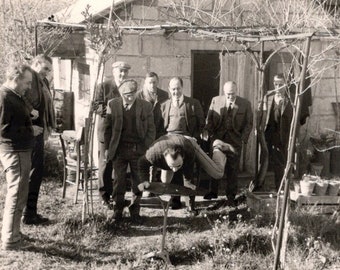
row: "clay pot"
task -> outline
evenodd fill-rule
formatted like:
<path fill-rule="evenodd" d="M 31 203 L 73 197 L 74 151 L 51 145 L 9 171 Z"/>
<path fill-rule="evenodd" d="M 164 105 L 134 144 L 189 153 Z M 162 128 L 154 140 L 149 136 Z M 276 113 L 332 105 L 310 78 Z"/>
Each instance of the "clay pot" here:
<path fill-rule="evenodd" d="M 337 196 L 339 192 L 340 186 L 340 182 L 338 181 L 329 181 L 328 188 L 328 195 L 333 196 Z"/>
<path fill-rule="evenodd" d="M 311 196 L 314 190 L 315 185 L 316 181 L 310 181 L 303 180 L 299 182 L 301 183 L 300 184 L 301 194 L 305 196 Z"/>
<path fill-rule="evenodd" d="M 328 181 L 318 180 L 320 181 L 316 181 L 314 190 L 316 195 L 319 196 L 324 196 L 326 193 L 328 186 Z"/>

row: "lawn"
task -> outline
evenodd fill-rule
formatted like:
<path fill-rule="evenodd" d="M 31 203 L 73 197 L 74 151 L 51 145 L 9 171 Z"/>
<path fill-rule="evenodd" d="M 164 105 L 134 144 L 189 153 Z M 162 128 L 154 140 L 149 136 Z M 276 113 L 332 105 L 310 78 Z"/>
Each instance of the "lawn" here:
<path fill-rule="evenodd" d="M 128 220 L 117 227 L 110 219 L 112 212 L 100 204 L 95 197 L 95 215 L 82 226 L 81 219 L 81 203 L 73 205 L 69 187 L 67 199 L 61 199 L 61 185 L 60 180 L 46 180 L 42 186 L 39 208 L 42 215 L 50 217 L 52 223 L 47 226 L 22 226 L 22 230 L 31 246 L 26 251 L 12 252 L 0 251 L 0 269 L 166 269 L 162 260 L 145 257 L 148 253 L 160 250 L 163 218 L 163 211 L 158 208 L 142 208 L 141 214 L 146 217 L 143 225 L 131 225 Z M 273 223 L 272 216 L 256 214 L 249 211 L 245 203 L 236 208 L 226 208 L 216 211 L 207 211 L 201 207 L 200 215 L 196 217 L 190 217 L 184 209 L 176 210 L 169 210 L 168 229 L 166 245 L 174 269 L 271 269 L 274 257 L 270 240 Z M 287 261 L 286 269 L 340 269 L 340 225 L 337 221 L 338 215 L 318 215 L 311 210 L 301 210 L 291 211 L 288 244 L 286 255 Z M 2 178 L 0 197 L 0 212 L 2 220 L 5 191 L 5 184 Z"/>

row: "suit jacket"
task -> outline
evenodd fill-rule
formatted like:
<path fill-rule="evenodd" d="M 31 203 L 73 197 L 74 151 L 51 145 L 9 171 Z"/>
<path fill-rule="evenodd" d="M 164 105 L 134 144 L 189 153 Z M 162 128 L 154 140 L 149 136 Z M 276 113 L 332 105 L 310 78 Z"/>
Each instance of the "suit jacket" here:
<path fill-rule="evenodd" d="M 102 143 L 104 143 L 104 126 L 106 114 L 106 110 L 107 104 L 109 100 L 118 97 L 120 97 L 120 94 L 118 90 L 118 86 L 116 84 L 113 79 L 103 82 L 104 83 L 98 85 L 96 96 L 95 100 L 94 101 L 97 105 L 98 106 L 96 112 L 98 115 L 97 130 L 98 140 Z"/>
<path fill-rule="evenodd" d="M 291 104 L 288 100 L 288 102 L 285 102 L 283 109 L 284 110 L 281 110 L 280 133 L 280 138 L 281 142 L 284 147 L 288 146 L 290 127 L 293 115 L 293 109 Z M 270 113 L 272 109 L 274 101 L 274 96 L 269 96 L 268 98 L 267 105 L 267 109 L 265 117 L 266 121 L 265 122 L 265 129 L 264 127 L 265 132 L 269 132 L 268 131 L 267 129 L 270 116 Z"/>
<path fill-rule="evenodd" d="M 205 123 L 204 115 L 202 107 L 199 101 L 196 99 L 185 96 L 183 102 L 186 108 L 185 113 L 185 117 L 187 126 L 190 136 L 200 140 L 200 135 L 204 127 Z M 170 108 L 172 100 L 170 99 L 161 104 L 162 117 L 163 125 L 163 133 L 165 134 L 167 128 L 169 124 L 169 118 Z"/>
<path fill-rule="evenodd" d="M 169 99 L 169 93 L 161 89 L 157 88 L 157 99 L 153 105 L 153 109 L 154 121 L 156 129 L 156 139 L 160 137 L 163 132 L 162 122 L 162 118 L 161 107 L 160 105 L 168 99 Z M 148 101 L 148 96 L 142 91 L 144 90 L 140 90 L 137 94 L 137 98 L 139 98 Z"/>
<path fill-rule="evenodd" d="M 253 115 L 251 107 L 251 103 L 247 100 L 238 96 L 237 95 L 232 111 L 232 127 L 234 132 L 236 136 L 232 140 L 237 144 L 235 145 L 241 147 L 242 142 L 247 143 L 250 134 L 252 129 L 253 123 Z M 227 112 L 226 102 L 226 98 L 223 94 L 222 96 L 217 96 L 212 99 L 209 109 L 206 122 L 206 128 L 211 136 L 217 139 L 223 139 L 225 132 L 223 128 L 222 122 L 224 114 Z"/>
<path fill-rule="evenodd" d="M 108 160 L 112 160 L 115 156 L 120 140 L 123 124 L 123 101 L 122 97 L 112 99 L 108 102 L 106 116 L 104 124 L 104 143 L 105 147 L 108 151 Z M 136 121 L 137 133 L 141 143 L 137 145 L 137 150 L 142 156 L 145 152 L 155 139 L 155 127 L 153 118 L 152 107 L 150 103 L 146 101 L 139 99 L 135 99 L 136 107 Z"/>

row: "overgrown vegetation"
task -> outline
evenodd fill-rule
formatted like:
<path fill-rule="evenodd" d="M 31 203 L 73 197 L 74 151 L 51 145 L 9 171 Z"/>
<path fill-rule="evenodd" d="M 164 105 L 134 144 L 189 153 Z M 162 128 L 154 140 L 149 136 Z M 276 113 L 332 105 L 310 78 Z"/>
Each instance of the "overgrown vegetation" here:
<path fill-rule="evenodd" d="M 0 269 L 149 269 L 165 269 L 164 261 L 157 259 L 146 259 L 145 255 L 151 252 L 160 250 L 161 233 L 163 218 L 162 209 L 142 208 L 141 214 L 146 216 L 145 224 L 139 226 L 133 225 L 127 221 L 118 227 L 110 219 L 112 212 L 95 202 L 95 216 L 83 225 L 81 221 L 81 205 L 72 205 L 72 187 L 68 188 L 68 196 L 65 200 L 61 199 L 61 192 L 60 183 L 49 181 L 43 184 L 39 203 L 42 214 L 50 217 L 52 221 L 51 225 L 34 227 L 23 226 L 22 231 L 27 237 L 27 241 L 31 245 L 26 251 L 18 252 L 0 252 Z M 272 269 L 273 256 L 270 239 L 273 219 L 266 215 L 254 214 L 247 209 L 246 205 L 241 205 L 238 210 L 226 209 L 213 212 L 203 212 L 197 217 L 188 217 L 183 210 L 169 210 L 169 222 L 166 246 L 175 269 L 250 269 Z M 287 252 L 287 269 L 338 269 L 340 265 L 339 253 L 340 249 L 340 223 L 336 223 L 337 216 L 328 216 L 318 215 L 311 211 L 296 210 L 291 212 L 290 220 L 291 224 Z M 0 206 L 0 215 L 2 219 L 5 190 L 4 180 L 1 181 Z"/>

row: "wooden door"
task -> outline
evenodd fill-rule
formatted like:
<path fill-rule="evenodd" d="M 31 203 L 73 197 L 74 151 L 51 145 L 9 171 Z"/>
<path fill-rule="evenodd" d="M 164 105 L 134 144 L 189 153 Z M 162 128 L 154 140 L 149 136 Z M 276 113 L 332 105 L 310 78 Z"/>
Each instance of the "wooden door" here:
<path fill-rule="evenodd" d="M 220 56 L 221 73 L 220 78 L 220 95 L 223 95 L 223 87 L 224 83 L 228 81 L 232 81 L 236 82 L 239 96 L 245 98 L 251 102 L 253 113 L 254 111 L 254 116 L 253 120 L 254 122 L 253 126 L 255 126 L 255 110 L 257 107 L 258 101 L 258 76 L 255 64 L 249 55 L 239 52 L 225 54 L 221 53 Z M 240 164 L 240 170 L 242 171 L 255 172 L 255 164 L 256 142 L 254 134 L 254 127 L 251 133 L 247 144 L 243 151 Z"/>

